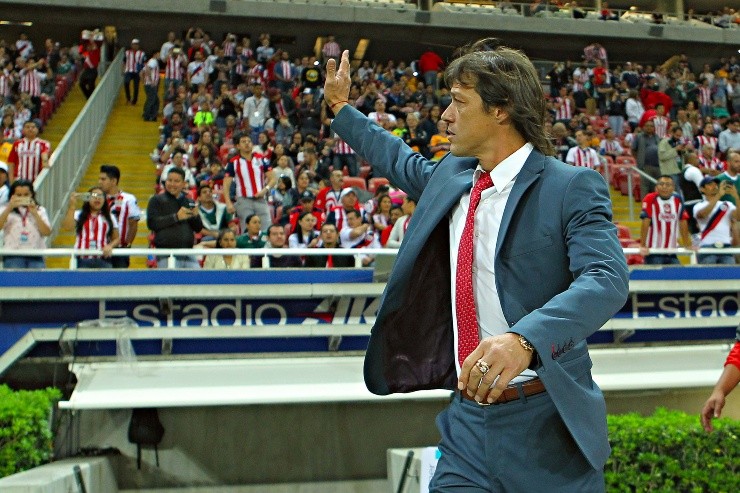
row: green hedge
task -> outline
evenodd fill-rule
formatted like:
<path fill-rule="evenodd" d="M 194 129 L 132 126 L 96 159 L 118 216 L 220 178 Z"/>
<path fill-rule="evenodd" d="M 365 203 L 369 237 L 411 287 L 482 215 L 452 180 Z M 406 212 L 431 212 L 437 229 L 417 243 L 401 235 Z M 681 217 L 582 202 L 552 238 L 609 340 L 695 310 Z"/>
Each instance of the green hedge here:
<path fill-rule="evenodd" d="M 52 435 L 49 420 L 54 402 L 60 399 L 61 393 L 58 389 L 52 388 L 35 391 L 12 391 L 7 385 L 0 385 L 0 478 L 9 475 L 35 467 L 49 461 L 52 455 Z"/>
<path fill-rule="evenodd" d="M 698 413 L 689 415 L 660 408 L 650 418 L 632 414 L 608 416 L 609 438 L 612 448 L 612 454 L 605 467 L 607 492 L 640 492 L 735 493 L 740 492 L 740 422 L 725 418 L 714 421 L 714 432 L 706 433 L 701 427 Z"/>

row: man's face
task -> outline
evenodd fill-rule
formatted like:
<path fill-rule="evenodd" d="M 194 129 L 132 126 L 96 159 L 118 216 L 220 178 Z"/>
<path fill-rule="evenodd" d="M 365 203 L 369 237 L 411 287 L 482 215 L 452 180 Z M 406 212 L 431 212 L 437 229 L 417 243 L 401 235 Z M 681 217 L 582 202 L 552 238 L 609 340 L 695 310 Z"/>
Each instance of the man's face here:
<path fill-rule="evenodd" d="M 167 176 L 165 183 L 165 188 L 167 192 L 176 197 L 180 195 L 185 186 L 185 182 L 181 175 L 177 174 L 179 173 L 169 172 Z"/>
<path fill-rule="evenodd" d="M 268 237 L 271 246 L 277 248 L 282 248 L 285 244 L 285 233 L 283 227 L 274 227 L 270 229 Z"/>
<path fill-rule="evenodd" d="M 383 100 L 377 99 L 374 104 L 374 108 L 376 112 L 384 112 L 385 110 L 385 104 Z"/>
<path fill-rule="evenodd" d="M 404 215 L 409 215 L 413 213 L 414 207 L 414 203 L 408 200 L 408 198 L 404 198 L 401 208 Z"/>
<path fill-rule="evenodd" d="M 302 199 L 301 201 L 301 205 L 304 211 L 309 212 L 313 211 L 314 203 L 315 203 L 314 199 Z"/>
<path fill-rule="evenodd" d="M 666 199 L 670 197 L 674 193 L 675 187 L 672 179 L 668 178 L 660 178 L 656 184 L 656 190 L 662 199 Z"/>
<path fill-rule="evenodd" d="M 588 137 L 584 131 L 579 131 L 575 132 L 575 137 L 577 142 L 579 146 L 583 147 L 587 146 L 588 142 Z"/>
<path fill-rule="evenodd" d="M 353 193 L 347 193 L 341 200 L 342 204 L 345 209 L 345 210 L 349 210 L 354 209 L 357 199 L 356 195 Z"/>
<path fill-rule="evenodd" d="M 719 194 L 719 187 L 718 183 L 713 181 L 701 187 L 701 192 L 708 198 L 713 198 Z"/>
<path fill-rule="evenodd" d="M 111 178 L 105 173 L 100 173 L 99 178 L 98 184 L 101 189 L 107 194 L 111 193 L 116 183 L 115 179 Z"/>
<path fill-rule="evenodd" d="M 728 125 L 729 130 L 734 133 L 740 132 L 740 122 L 733 122 Z"/>
<path fill-rule="evenodd" d="M 334 170 L 336 171 L 332 171 L 332 173 L 330 177 L 330 181 L 334 189 L 341 189 L 343 184 L 344 176 L 342 171 L 340 170 Z"/>
<path fill-rule="evenodd" d="M 253 145 L 251 139 L 248 135 L 240 137 L 238 147 L 240 152 L 244 154 L 248 154 L 252 152 Z"/>
<path fill-rule="evenodd" d="M 357 213 L 355 212 L 348 214 L 347 217 L 348 224 L 351 228 L 355 228 L 359 227 L 362 223 L 361 219 Z"/>
<path fill-rule="evenodd" d="M 32 140 L 36 138 L 38 134 L 38 128 L 35 123 L 31 122 L 26 122 L 23 127 L 23 134 L 27 139 Z"/>
<path fill-rule="evenodd" d="M 332 225 L 324 225 L 321 230 L 321 237 L 322 241 L 325 246 L 332 246 L 337 244 L 338 234 L 336 228 Z"/>
<path fill-rule="evenodd" d="M 653 122 L 649 121 L 644 124 L 643 130 L 647 135 L 651 135 L 655 134 L 655 126 Z"/>
<path fill-rule="evenodd" d="M 212 189 L 208 187 L 203 187 L 205 188 L 202 188 L 199 194 L 199 202 L 202 204 L 212 204 L 213 202 L 213 194 Z"/>
<path fill-rule="evenodd" d="M 735 174 L 740 174 L 740 153 L 733 152 L 729 154 L 727 161 L 727 166 L 729 170 Z"/>

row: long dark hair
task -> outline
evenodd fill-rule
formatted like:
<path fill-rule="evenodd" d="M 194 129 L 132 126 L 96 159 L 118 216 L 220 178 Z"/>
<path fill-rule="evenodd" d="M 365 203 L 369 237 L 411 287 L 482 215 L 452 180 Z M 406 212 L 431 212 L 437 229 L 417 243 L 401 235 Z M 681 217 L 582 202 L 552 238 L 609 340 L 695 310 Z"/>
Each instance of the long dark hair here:
<path fill-rule="evenodd" d="M 225 228 L 220 230 L 217 238 L 216 244 L 216 248 L 224 248 L 221 246 L 221 242 L 225 235 L 229 233 L 234 234 L 236 234 L 229 228 Z"/>
<path fill-rule="evenodd" d="M 102 189 L 98 186 L 94 186 L 87 190 L 90 194 L 95 190 L 99 191 L 103 196 L 103 204 L 100 213 L 108 224 L 108 240 L 111 236 L 113 231 L 113 221 L 110 212 L 108 202 Z M 76 224 L 76 234 L 81 234 L 83 228 L 91 214 L 90 202 L 88 201 L 83 203 L 79 217 Z"/>
<path fill-rule="evenodd" d="M 487 38 L 463 48 L 460 57 L 453 61 L 445 71 L 445 82 L 449 88 L 456 82 L 474 89 L 482 97 L 484 110 L 488 111 L 492 108 L 497 107 L 506 110 L 516 130 L 540 152 L 546 155 L 554 155 L 554 149 L 544 129 L 544 123 L 547 110 L 547 105 L 537 72 L 530 60 L 520 51 L 500 45 L 496 38 Z"/>
<path fill-rule="evenodd" d="M 16 179 L 10 186 L 9 193 L 8 197 L 12 197 L 15 193 L 16 189 L 20 187 L 28 187 L 30 191 L 33 202 L 36 203 L 35 191 L 33 186 L 33 182 L 23 179 Z M 17 207 L 13 211 L 20 214 L 20 213 Z"/>

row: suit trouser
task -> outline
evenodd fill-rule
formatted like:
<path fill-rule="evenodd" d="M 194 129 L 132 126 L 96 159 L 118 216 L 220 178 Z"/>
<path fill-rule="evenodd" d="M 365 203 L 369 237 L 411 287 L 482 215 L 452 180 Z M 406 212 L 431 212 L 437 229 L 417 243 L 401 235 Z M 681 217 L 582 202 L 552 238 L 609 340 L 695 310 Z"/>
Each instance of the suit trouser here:
<path fill-rule="evenodd" d="M 485 406 L 463 399 L 456 393 L 448 407 L 438 415 L 436 422 L 441 435 L 439 447 L 441 454 L 429 491 L 434 492 L 460 492 L 517 493 L 547 492 L 580 493 L 603 492 L 605 488 L 603 471 L 593 469 L 583 455 L 564 424 L 548 393 L 546 392 L 507 403 Z"/>

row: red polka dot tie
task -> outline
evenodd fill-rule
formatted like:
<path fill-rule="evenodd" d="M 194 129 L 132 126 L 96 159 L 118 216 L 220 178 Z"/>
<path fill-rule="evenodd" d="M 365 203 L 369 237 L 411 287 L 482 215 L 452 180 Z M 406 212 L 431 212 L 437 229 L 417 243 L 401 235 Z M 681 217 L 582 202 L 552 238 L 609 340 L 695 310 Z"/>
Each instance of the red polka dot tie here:
<path fill-rule="evenodd" d="M 456 312 L 458 332 L 458 360 L 461 366 L 466 358 L 477 347 L 479 340 L 478 325 L 473 287 L 473 276 L 474 248 L 475 214 L 483 191 L 493 186 L 492 180 L 489 173 L 482 173 L 470 192 L 470 202 L 463 231 L 458 250 L 456 278 Z"/>

